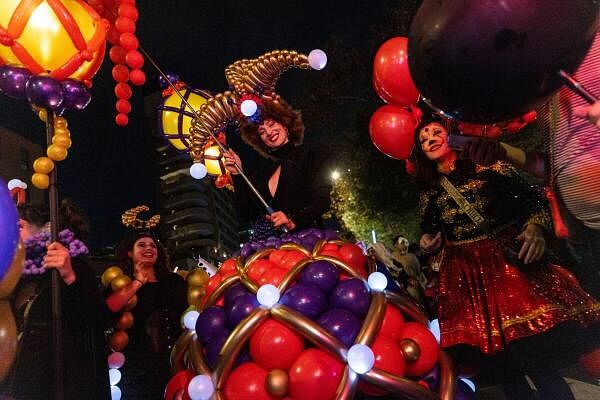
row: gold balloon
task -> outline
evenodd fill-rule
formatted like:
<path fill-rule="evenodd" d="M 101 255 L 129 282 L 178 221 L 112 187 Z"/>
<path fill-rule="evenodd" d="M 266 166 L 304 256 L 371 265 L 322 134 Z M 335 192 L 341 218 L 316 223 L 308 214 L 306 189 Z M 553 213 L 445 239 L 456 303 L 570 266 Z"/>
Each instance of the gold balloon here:
<path fill-rule="evenodd" d="M 35 160 L 33 164 L 33 168 L 36 173 L 45 174 L 49 174 L 54 168 L 54 163 L 50 158 L 46 157 L 40 157 Z"/>
<path fill-rule="evenodd" d="M 195 306 L 199 306 L 202 302 L 203 298 L 205 294 L 205 290 L 204 287 L 192 286 L 191 285 L 188 289 L 187 296 L 187 300 L 188 304 Z"/>
<path fill-rule="evenodd" d="M 67 128 L 68 126 L 68 122 L 65 117 L 61 117 L 60 116 L 55 118 L 54 123 L 55 130 L 55 134 L 58 134 L 59 128 L 67 133 L 69 132 Z"/>
<path fill-rule="evenodd" d="M 43 109 L 43 108 L 39 110 L 37 114 L 39 119 L 44 122 L 47 122 L 47 113 L 46 109 Z"/>
<path fill-rule="evenodd" d="M 121 268 L 117 266 L 111 266 L 104 271 L 101 277 L 101 282 L 102 284 L 105 288 L 109 286 L 112 280 L 118 276 L 123 274 L 123 272 Z"/>
<path fill-rule="evenodd" d="M 49 187 L 50 181 L 49 176 L 45 174 L 39 173 L 34 173 L 31 179 L 32 183 L 36 188 L 41 189 L 46 189 Z"/>
<path fill-rule="evenodd" d="M 24 267 L 25 253 L 25 247 L 20 239 L 14 256 L 10 266 L 6 272 L 4 278 L 0 282 L 0 300 L 8 298 L 14 289 L 20 278 Z"/>
<path fill-rule="evenodd" d="M 287 372 L 283 370 L 279 369 L 272 369 L 268 374 L 266 379 L 265 386 L 268 392 L 272 395 L 278 397 L 283 397 L 287 393 L 289 382 L 289 378 Z"/>
<path fill-rule="evenodd" d="M 67 158 L 68 153 L 66 148 L 55 144 L 53 144 L 48 147 L 46 152 L 48 157 L 53 160 L 56 161 L 62 161 Z"/>
<path fill-rule="evenodd" d="M 158 108 L 161 124 L 159 128 L 172 145 L 178 150 L 186 150 L 189 146 L 189 134 L 193 116 L 195 111 L 201 108 L 211 96 L 210 93 L 202 90 L 185 87 L 178 91 L 186 98 L 188 102 L 193 108 L 193 110 L 188 107 L 181 99 L 177 93 L 172 93 L 169 97 L 165 98 L 163 102 Z"/>
<path fill-rule="evenodd" d="M 184 269 L 180 269 L 175 272 L 185 280 L 187 279 L 187 275 L 188 276 L 190 271 Z"/>
<path fill-rule="evenodd" d="M 209 278 L 210 278 L 208 274 L 204 269 L 200 268 L 192 270 L 188 275 L 187 278 L 187 282 L 189 286 L 203 286 L 208 282 Z"/>
<path fill-rule="evenodd" d="M 129 311 L 133 309 L 137 304 L 138 297 L 135 295 L 131 297 L 123 308 L 124 311 Z"/>
<path fill-rule="evenodd" d="M 133 326 L 134 320 L 134 318 L 131 312 L 125 310 L 119 318 L 115 326 L 118 330 L 125 330 L 129 329 Z"/>
<path fill-rule="evenodd" d="M 52 138 L 52 143 L 55 145 L 68 149 L 72 146 L 72 142 L 69 136 L 65 134 L 55 134 Z"/>
<path fill-rule="evenodd" d="M 122 274 L 118 276 L 111 280 L 110 284 L 113 291 L 116 291 L 123 288 L 127 286 L 131 283 L 131 278 L 126 275 Z"/>
<path fill-rule="evenodd" d="M 410 339 L 403 339 L 400 344 L 401 350 L 406 361 L 410 363 L 416 361 L 420 356 L 420 349 L 417 343 Z"/>
<path fill-rule="evenodd" d="M 0 382 L 2 382 L 11 367 L 15 357 L 17 349 L 17 332 L 16 325 L 9 301 L 3 300 L 0 303 Z"/>

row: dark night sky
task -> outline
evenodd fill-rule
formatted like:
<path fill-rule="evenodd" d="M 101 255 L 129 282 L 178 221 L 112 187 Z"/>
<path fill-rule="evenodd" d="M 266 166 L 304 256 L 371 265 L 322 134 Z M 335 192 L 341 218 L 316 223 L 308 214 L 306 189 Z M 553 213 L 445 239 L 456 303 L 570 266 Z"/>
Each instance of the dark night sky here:
<path fill-rule="evenodd" d="M 138 0 L 140 15 L 137 34 L 141 44 L 165 70 L 177 72 L 184 81 L 193 87 L 219 92 L 227 88 L 223 71 L 227 65 L 241 58 L 254 58 L 263 53 L 275 49 L 295 49 L 306 53 L 314 48 L 322 48 L 327 52 L 331 36 L 352 47 L 363 48 L 368 47 L 369 34 L 384 17 L 391 0 L 316 0 L 245 1 L 231 0 L 211 1 L 189 0 Z M 155 193 L 157 180 L 150 128 L 151 122 L 144 115 L 143 96 L 158 89 L 155 73 L 148 62 L 144 68 L 148 78 L 145 88 L 134 88 L 133 109 L 127 128 L 119 128 L 113 123 L 115 99 L 112 90 L 114 85 L 110 73 L 112 65 L 107 56 L 105 63 L 94 79 L 92 103 L 80 114 L 70 112 L 66 114 L 72 134 L 73 146 L 66 161 L 59 163 L 60 197 L 72 197 L 88 211 L 92 225 L 92 244 L 97 247 L 117 242 L 120 234 L 120 215 L 125 209 L 142 203 L 156 205 Z M 30 110 L 26 102 L 0 96 L 0 123 L 41 143 L 44 139 L 44 128 Z M 283 76 L 278 86 L 279 92 L 293 102 L 306 74 L 319 72 L 290 71 Z M 372 63 L 372 56 L 364 62 Z M 295 104 L 299 109 L 303 104 Z"/>

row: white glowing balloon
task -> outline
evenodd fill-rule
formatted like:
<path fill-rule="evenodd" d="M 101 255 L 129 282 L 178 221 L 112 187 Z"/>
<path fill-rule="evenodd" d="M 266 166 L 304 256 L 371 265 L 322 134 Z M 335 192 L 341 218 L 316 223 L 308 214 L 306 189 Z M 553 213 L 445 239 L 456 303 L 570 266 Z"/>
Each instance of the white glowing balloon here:
<path fill-rule="evenodd" d="M 312 68 L 316 70 L 322 70 L 327 64 L 327 57 L 326 53 L 322 50 L 318 49 L 314 49 L 309 53 L 308 58 L 309 63 L 311 67 Z"/>
<path fill-rule="evenodd" d="M 190 330 L 195 330 L 196 322 L 199 316 L 199 312 L 194 310 L 193 310 L 186 313 L 183 318 L 185 327 Z"/>
<path fill-rule="evenodd" d="M 240 110 L 244 116 L 250 117 L 251 116 L 255 114 L 258 108 L 257 103 L 253 100 L 247 99 L 242 102 L 240 106 Z"/>
<path fill-rule="evenodd" d="M 373 352 L 368 346 L 361 344 L 355 344 L 348 350 L 347 357 L 347 361 L 350 368 L 356 373 L 361 374 L 368 372 L 372 369 L 375 361 L 375 357 Z"/>
<path fill-rule="evenodd" d="M 110 387 L 111 395 L 111 400 L 120 400 L 122 395 L 121 389 L 117 386 L 112 386 Z"/>
<path fill-rule="evenodd" d="M 441 335 L 440 331 L 439 320 L 437 319 L 435 319 L 429 322 L 429 329 L 432 333 L 436 339 L 439 344 L 440 342 Z"/>
<path fill-rule="evenodd" d="M 371 289 L 377 291 L 384 291 L 387 286 L 388 282 L 386 277 L 383 273 L 379 272 L 374 272 L 369 275 L 368 280 L 368 284 Z"/>
<path fill-rule="evenodd" d="M 193 178 L 198 179 L 203 179 L 207 174 L 207 170 L 205 165 L 201 163 L 194 163 L 190 168 L 190 174 Z"/>
<path fill-rule="evenodd" d="M 214 386 L 210 377 L 206 375 L 198 375 L 191 379 L 188 385 L 188 394 L 192 400 L 208 400 L 213 395 L 214 391 Z"/>
<path fill-rule="evenodd" d="M 474 382 L 469 379 L 465 378 L 460 378 L 463 382 L 467 384 L 472 390 L 474 392 L 476 391 L 476 387 L 474 383 Z"/>
<path fill-rule="evenodd" d="M 270 308 L 280 300 L 280 294 L 279 289 L 275 286 L 271 284 L 265 284 L 258 289 L 257 294 L 257 301 L 262 305 Z"/>
<path fill-rule="evenodd" d="M 110 369 L 109 370 L 109 381 L 110 385 L 117 385 L 120 381 L 122 376 L 121 372 L 117 369 L 112 368 Z"/>

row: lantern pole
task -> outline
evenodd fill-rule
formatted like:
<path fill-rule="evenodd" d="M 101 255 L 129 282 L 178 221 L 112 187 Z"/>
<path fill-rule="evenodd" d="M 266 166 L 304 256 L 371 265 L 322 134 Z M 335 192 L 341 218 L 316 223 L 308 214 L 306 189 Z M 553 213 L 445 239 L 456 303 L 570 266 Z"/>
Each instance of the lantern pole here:
<path fill-rule="evenodd" d="M 52 318 L 52 346 L 54 350 L 53 366 L 54 390 L 54 400 L 64 400 L 64 369 L 63 346 L 61 288 L 62 280 L 56 268 L 51 269 L 51 270 L 51 288 Z M 49 206 L 51 237 L 51 243 L 58 241 L 59 222 L 58 213 L 57 167 L 54 167 L 49 175 L 49 186 L 48 190 L 49 198 Z M 55 115 L 52 110 L 46 110 L 46 135 L 47 145 L 51 145 L 54 132 L 54 119 Z"/>

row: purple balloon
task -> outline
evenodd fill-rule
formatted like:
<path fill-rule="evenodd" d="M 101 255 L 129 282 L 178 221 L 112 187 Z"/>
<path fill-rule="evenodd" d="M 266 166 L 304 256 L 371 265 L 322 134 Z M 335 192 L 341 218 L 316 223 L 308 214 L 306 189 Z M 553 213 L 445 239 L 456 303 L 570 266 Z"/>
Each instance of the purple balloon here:
<path fill-rule="evenodd" d="M 5 182 L 0 177 L 0 234 L 2 238 L 0 241 L 0 282 L 8 269 L 10 268 L 16 249 L 19 239 L 19 233 L 18 222 L 19 218 L 16 207 Z"/>
<path fill-rule="evenodd" d="M 90 103 L 91 99 L 91 94 L 88 88 L 81 82 L 72 79 L 68 79 L 61 82 L 64 97 L 63 106 L 68 109 L 83 110 Z"/>
<path fill-rule="evenodd" d="M 215 368 L 219 359 L 219 354 L 222 348 L 230 333 L 230 331 L 226 329 L 222 329 L 214 334 L 207 342 L 205 347 L 206 351 L 206 359 L 208 363 L 211 368 Z"/>
<path fill-rule="evenodd" d="M 338 339 L 347 347 L 350 347 L 353 343 L 361 327 L 361 322 L 354 314 L 347 310 L 339 308 L 333 308 L 326 311 L 317 321 L 321 327 Z"/>
<path fill-rule="evenodd" d="M 310 319 L 316 319 L 327 307 L 326 295 L 316 287 L 300 283 L 298 283 L 287 290 L 283 295 L 280 302 L 304 315 Z"/>
<path fill-rule="evenodd" d="M 226 308 L 227 308 L 232 305 L 233 301 L 240 295 L 250 293 L 240 282 L 236 283 L 228 289 L 227 290 L 224 295 L 224 303 Z"/>
<path fill-rule="evenodd" d="M 315 235 L 311 234 L 309 234 L 301 239 L 301 242 L 302 246 L 309 250 L 312 250 L 316 244 L 319 239 Z"/>
<path fill-rule="evenodd" d="M 327 240 L 334 240 L 338 238 L 338 233 L 334 230 L 328 229 L 324 231 L 324 238 Z"/>
<path fill-rule="evenodd" d="M 254 251 L 252 247 L 249 243 L 245 243 L 247 244 L 244 244 L 240 251 L 240 255 L 244 260 L 250 256 Z"/>
<path fill-rule="evenodd" d="M 25 89 L 27 81 L 31 76 L 31 74 L 27 69 L 23 68 L 7 66 L 2 66 L 0 69 L 0 90 L 8 96 L 17 99 L 26 99 L 26 94 Z"/>
<path fill-rule="evenodd" d="M 265 243 L 266 247 L 271 248 L 279 248 L 280 244 L 281 246 L 281 241 L 279 238 L 275 237 L 269 237 L 266 241 Z"/>
<path fill-rule="evenodd" d="M 217 333 L 225 329 L 226 321 L 226 315 L 224 309 L 221 307 L 215 306 L 211 306 L 202 311 L 198 317 L 196 322 L 195 331 L 202 344 L 205 343 Z"/>
<path fill-rule="evenodd" d="M 466 383 L 460 379 L 457 380 L 456 393 L 454 399 L 455 400 L 475 400 L 476 398 L 475 392 Z"/>
<path fill-rule="evenodd" d="M 415 379 L 417 381 L 425 381 L 428 385 L 430 389 L 437 392 L 439 388 L 440 380 L 440 368 L 437 363 L 428 373 L 422 376 Z"/>
<path fill-rule="evenodd" d="M 318 288 L 326 294 L 328 294 L 335 286 L 338 282 L 339 276 L 339 272 L 335 266 L 329 262 L 325 261 L 316 261 L 309 264 L 305 267 L 300 276 L 299 282 L 305 284 L 314 286 Z"/>
<path fill-rule="evenodd" d="M 30 103 L 47 109 L 56 110 L 60 108 L 63 102 L 64 98 L 61 84 L 54 79 L 48 76 L 33 76 L 27 81 L 25 91 L 26 91 L 27 99 Z"/>
<path fill-rule="evenodd" d="M 180 78 L 178 74 L 171 72 L 167 72 L 166 75 L 169 81 L 174 84 L 180 80 Z M 168 81 L 161 75 L 159 75 L 159 84 L 162 89 L 165 89 L 170 86 Z"/>
<path fill-rule="evenodd" d="M 234 328 L 258 306 L 258 302 L 255 295 L 250 293 L 244 293 L 237 296 L 233 301 L 230 307 L 228 307 L 226 312 L 228 319 L 228 327 Z"/>
<path fill-rule="evenodd" d="M 302 239 L 303 239 L 307 236 L 311 234 L 310 230 L 308 229 L 300 231 L 296 234 L 297 238 Z"/>
<path fill-rule="evenodd" d="M 334 289 L 329 299 L 331 307 L 343 308 L 352 312 L 361 319 L 367 314 L 370 303 L 370 296 L 369 291 L 366 285 L 361 279 L 351 278 L 340 282 Z"/>

